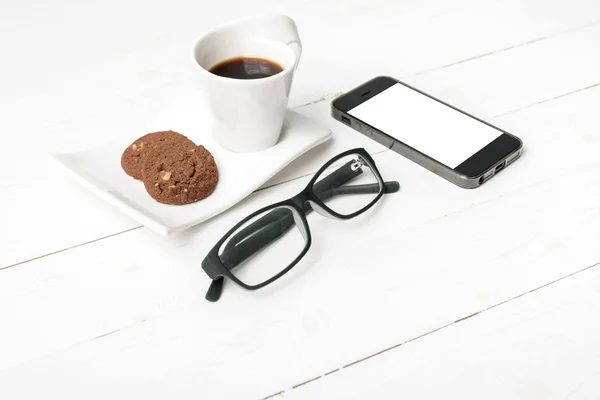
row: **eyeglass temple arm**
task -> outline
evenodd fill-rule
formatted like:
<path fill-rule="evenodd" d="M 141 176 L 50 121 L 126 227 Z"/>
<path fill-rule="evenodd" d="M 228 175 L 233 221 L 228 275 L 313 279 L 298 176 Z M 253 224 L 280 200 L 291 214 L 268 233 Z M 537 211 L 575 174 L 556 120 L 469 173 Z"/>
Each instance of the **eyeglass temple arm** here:
<path fill-rule="evenodd" d="M 269 244 L 284 234 L 291 227 L 295 224 L 292 212 L 288 210 L 282 209 L 282 211 L 287 211 L 286 215 L 280 215 L 278 219 L 271 222 L 261 227 L 255 232 L 250 233 L 248 238 L 240 242 L 234 247 L 224 251 L 219 257 L 226 268 L 230 270 L 243 262 Z"/>
<path fill-rule="evenodd" d="M 339 195 L 358 194 L 375 194 L 379 192 L 379 183 L 373 184 L 364 184 L 348 186 L 344 186 L 331 189 L 327 194 L 321 197 L 324 201 Z M 397 181 L 389 181 L 384 183 L 384 193 L 393 193 L 399 191 L 400 186 Z"/>

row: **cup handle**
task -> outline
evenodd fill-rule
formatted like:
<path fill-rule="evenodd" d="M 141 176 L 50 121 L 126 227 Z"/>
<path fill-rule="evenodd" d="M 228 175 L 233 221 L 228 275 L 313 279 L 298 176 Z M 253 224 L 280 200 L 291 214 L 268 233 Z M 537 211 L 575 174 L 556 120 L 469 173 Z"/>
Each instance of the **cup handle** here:
<path fill-rule="evenodd" d="M 302 52 L 302 46 L 297 27 L 294 21 L 289 16 L 280 14 L 268 14 L 244 19 L 234 22 L 236 29 L 240 29 L 249 35 L 254 35 L 262 37 L 268 40 L 276 41 L 287 45 L 292 49 L 296 56 L 294 68 L 298 65 Z"/>
<path fill-rule="evenodd" d="M 298 37 L 298 41 L 293 41 L 286 44 L 293 50 L 296 55 L 296 60 L 294 65 L 294 69 L 296 69 L 299 63 L 302 52 L 302 46 L 300 41 Z"/>
<path fill-rule="evenodd" d="M 296 56 L 294 67 L 295 70 L 299 63 L 302 53 L 302 44 L 299 35 L 297 27 L 294 21 L 289 17 L 285 15 L 273 15 L 274 24 L 281 24 L 283 28 L 281 33 L 283 38 L 286 38 L 281 41 L 288 45 L 294 52 Z"/>

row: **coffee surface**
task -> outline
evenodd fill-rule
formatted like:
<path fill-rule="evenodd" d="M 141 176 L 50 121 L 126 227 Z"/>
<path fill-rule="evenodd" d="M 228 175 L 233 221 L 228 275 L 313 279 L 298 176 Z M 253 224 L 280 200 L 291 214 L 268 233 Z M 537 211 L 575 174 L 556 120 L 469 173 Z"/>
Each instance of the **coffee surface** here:
<path fill-rule="evenodd" d="M 257 79 L 269 77 L 283 71 L 283 68 L 275 62 L 267 59 L 259 58 L 237 57 L 223 61 L 212 67 L 209 72 L 219 76 L 237 79 Z"/>

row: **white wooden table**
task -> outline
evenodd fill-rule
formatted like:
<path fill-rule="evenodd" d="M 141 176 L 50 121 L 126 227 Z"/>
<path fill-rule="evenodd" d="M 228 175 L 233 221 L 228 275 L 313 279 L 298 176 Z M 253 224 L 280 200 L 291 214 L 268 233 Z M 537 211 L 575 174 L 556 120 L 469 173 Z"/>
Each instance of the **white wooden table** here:
<path fill-rule="evenodd" d="M 460 398 L 465 399 L 598 399 L 600 395 L 600 9 L 599 0 L 353 0 L 155 1 L 47 2 L 4 0 L 0 6 L 0 161 L 0 399 L 174 398 L 179 399 L 263 398 L 316 399 Z M 163 94 L 190 83 L 189 48 L 197 35 L 215 24 L 261 11 L 285 12 L 297 21 L 305 49 L 295 82 L 291 107 L 333 129 L 333 140 L 301 158 L 235 208 L 184 233 L 167 239 L 147 230 L 68 179 L 50 160 L 49 153 L 96 145 L 114 137 L 106 126 L 150 114 L 160 106 Z M 359 219 L 342 223 L 313 215 L 309 216 L 315 242 L 306 258 L 282 280 L 258 292 L 245 292 L 230 284 L 218 304 L 203 300 L 209 281 L 199 265 L 210 246 L 234 223 L 257 208 L 296 193 L 323 162 L 343 150 L 361 145 L 374 155 L 384 179 L 400 181 L 402 189 Z M 333 120 L 329 115 L 330 99 L 376 75 L 392 75 L 520 136 L 526 148 L 523 158 L 478 190 L 461 190 Z"/>

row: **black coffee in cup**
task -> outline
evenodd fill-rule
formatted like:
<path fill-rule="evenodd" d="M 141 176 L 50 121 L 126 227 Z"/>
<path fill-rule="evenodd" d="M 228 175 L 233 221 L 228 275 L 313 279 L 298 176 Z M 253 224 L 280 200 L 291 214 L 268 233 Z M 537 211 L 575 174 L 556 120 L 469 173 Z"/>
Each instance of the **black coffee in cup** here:
<path fill-rule="evenodd" d="M 269 77 L 283 71 L 283 68 L 275 62 L 267 59 L 260 58 L 240 57 L 233 58 L 223 61 L 212 67 L 209 72 L 219 76 L 238 79 L 257 79 Z"/>

